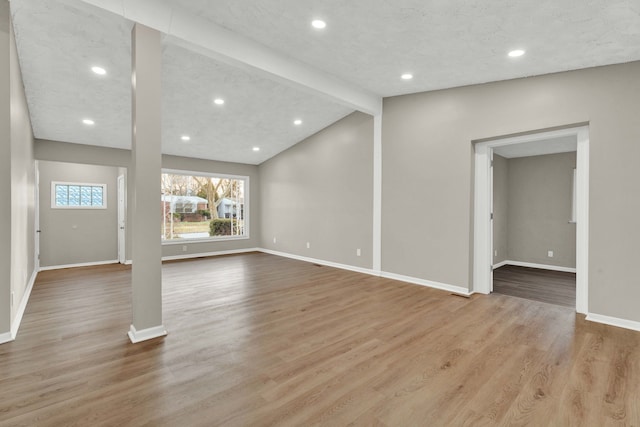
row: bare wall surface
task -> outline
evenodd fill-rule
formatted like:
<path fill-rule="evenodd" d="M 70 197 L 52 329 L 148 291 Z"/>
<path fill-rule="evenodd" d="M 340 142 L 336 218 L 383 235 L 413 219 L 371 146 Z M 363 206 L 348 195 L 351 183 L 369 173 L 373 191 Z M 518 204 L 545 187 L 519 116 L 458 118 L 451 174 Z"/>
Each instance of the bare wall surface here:
<path fill-rule="evenodd" d="M 494 265 L 508 259 L 508 188 L 509 182 L 508 178 L 509 166 L 508 159 L 494 153 L 493 158 L 493 211 L 494 215 L 493 224 L 493 250 L 494 248 L 493 261 Z"/>
<path fill-rule="evenodd" d="M 0 185 L 0 200 L 11 201 L 11 123 L 10 98 L 11 94 L 10 81 L 10 66 L 9 5 L 7 1 L 1 0 L 0 5 L 0 178 L 5 185 Z M 11 308 L 10 304 L 11 284 L 11 223 L 12 209 L 1 209 L 0 214 L 0 221 L 3 237 L 0 241 L 0 334 L 9 333 L 11 325 Z"/>
<path fill-rule="evenodd" d="M 573 191 L 573 171 L 576 166 L 576 152 L 508 159 L 508 259 L 512 260 L 572 268 L 576 267 L 576 223 L 570 223 Z M 553 257 L 548 257 L 548 251 L 553 251 Z"/>
<path fill-rule="evenodd" d="M 35 178 L 34 141 L 31 123 L 21 73 L 13 31 L 11 26 L 10 60 L 11 82 L 11 228 L 11 284 L 14 302 L 11 312 L 11 316 L 14 320 L 35 267 L 34 259 L 35 249 Z"/>
<path fill-rule="evenodd" d="M 372 268 L 372 235 L 373 179 L 373 117 L 360 113 L 354 113 L 260 165 L 261 188 L 261 243 L 263 248 L 364 268 Z M 358 247 L 361 251 L 361 257 L 356 254 Z"/>
<path fill-rule="evenodd" d="M 42 267 L 117 260 L 117 184 L 118 168 L 114 167 L 43 161 L 39 161 L 40 181 L 40 227 L 42 231 L 40 237 L 40 262 Z M 51 207 L 51 181 L 54 181 L 107 185 L 107 209 L 55 209 Z"/>
<path fill-rule="evenodd" d="M 640 62 L 623 64 L 515 80 L 388 98 L 384 102 L 383 127 L 383 153 L 382 264 L 385 271 L 472 288 L 469 278 L 472 267 L 472 171 L 473 141 L 588 122 L 590 135 L 589 312 L 640 321 L 637 303 L 640 299 L 640 285 L 635 267 L 640 256 L 640 227 L 635 227 L 640 210 L 640 183 L 640 169 L 636 166 L 640 155 L 640 122 L 637 117 L 640 106 Z"/>

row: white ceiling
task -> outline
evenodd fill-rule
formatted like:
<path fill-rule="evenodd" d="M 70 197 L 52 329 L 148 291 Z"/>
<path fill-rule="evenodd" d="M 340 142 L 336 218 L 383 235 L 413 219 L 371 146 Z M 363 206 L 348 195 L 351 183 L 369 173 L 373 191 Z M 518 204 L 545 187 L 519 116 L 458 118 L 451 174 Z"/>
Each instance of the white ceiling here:
<path fill-rule="evenodd" d="M 575 152 L 577 149 L 577 136 L 571 135 L 537 141 L 500 146 L 494 148 L 494 153 L 506 158 L 511 158 L 535 156 L 569 152 Z"/>
<path fill-rule="evenodd" d="M 321 0 L 136 0 L 11 0 L 11 6 L 19 54 L 34 131 L 38 138 L 121 148 L 130 148 L 130 32 L 132 23 L 123 16 L 140 21 L 165 19 L 168 29 L 193 22 L 193 28 L 226 28 L 242 42 L 253 43 L 250 57 L 267 63 L 267 67 L 227 60 L 229 55 L 218 55 L 209 47 L 201 50 L 196 37 L 183 43 L 174 33 L 163 41 L 163 152 L 193 157 L 258 164 L 352 112 L 359 104 L 350 100 L 402 94 L 609 64 L 640 60 L 640 3 L 636 0 L 545 0 L 480 2 L 473 0 Z M 319 17 L 327 21 L 327 28 L 321 32 L 309 26 L 311 20 Z M 505 55 L 513 48 L 526 48 L 526 55 L 514 60 Z M 89 71 L 92 65 L 103 65 L 109 73 L 100 78 Z M 210 102 L 217 96 L 225 97 L 226 104 L 220 108 Z M 95 119 L 96 125 L 90 128 L 80 123 L 85 116 Z M 405 82 L 398 77 L 405 72 L 414 73 L 415 79 Z M 305 121 L 299 128 L 291 123 L 296 117 Z M 184 133 L 192 137 L 188 144 L 179 139 Z M 261 152 L 252 152 L 252 146 L 260 146 Z M 284 69 L 297 70 L 285 76 Z M 201 38 L 203 45 L 213 41 Z"/>

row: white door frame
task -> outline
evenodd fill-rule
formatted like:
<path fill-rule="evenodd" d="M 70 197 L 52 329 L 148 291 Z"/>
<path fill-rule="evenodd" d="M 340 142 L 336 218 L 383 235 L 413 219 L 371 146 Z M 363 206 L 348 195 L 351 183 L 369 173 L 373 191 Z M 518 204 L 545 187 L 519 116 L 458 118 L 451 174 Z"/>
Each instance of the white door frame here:
<path fill-rule="evenodd" d="M 474 248 L 473 291 L 486 294 L 490 293 L 492 289 L 492 261 L 493 245 L 492 226 L 490 217 L 492 200 L 491 175 L 491 156 L 495 147 L 516 144 L 539 141 L 566 136 L 577 136 L 576 184 L 576 312 L 588 314 L 588 274 L 589 174 L 589 133 L 588 126 L 577 127 L 481 142 L 475 144 L 475 179 L 474 202 Z"/>
<path fill-rule="evenodd" d="M 37 160 L 35 160 L 35 184 L 34 217 L 34 271 L 39 271 L 40 267 L 40 209 L 40 205 L 39 196 L 40 192 L 39 171 L 39 164 Z"/>
<path fill-rule="evenodd" d="M 125 231 L 126 223 L 126 182 L 124 174 L 117 177 L 117 195 L 118 205 L 117 209 L 118 239 L 118 259 L 119 263 L 124 264 L 126 263 L 126 229 Z"/>

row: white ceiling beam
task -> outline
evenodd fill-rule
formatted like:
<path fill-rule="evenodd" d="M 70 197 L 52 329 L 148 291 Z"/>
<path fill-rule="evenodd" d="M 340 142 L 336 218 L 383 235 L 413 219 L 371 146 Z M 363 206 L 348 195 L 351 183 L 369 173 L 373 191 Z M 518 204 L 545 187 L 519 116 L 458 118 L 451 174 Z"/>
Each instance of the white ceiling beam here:
<path fill-rule="evenodd" d="M 374 115 L 380 114 L 382 110 L 382 97 L 278 52 L 263 45 L 212 23 L 200 17 L 189 14 L 181 10 L 174 10 L 167 2 L 155 0 L 82 0 L 87 3 L 167 34 L 169 42 L 179 45 L 227 64 L 256 71 L 270 78 L 320 96 L 362 112 Z"/>

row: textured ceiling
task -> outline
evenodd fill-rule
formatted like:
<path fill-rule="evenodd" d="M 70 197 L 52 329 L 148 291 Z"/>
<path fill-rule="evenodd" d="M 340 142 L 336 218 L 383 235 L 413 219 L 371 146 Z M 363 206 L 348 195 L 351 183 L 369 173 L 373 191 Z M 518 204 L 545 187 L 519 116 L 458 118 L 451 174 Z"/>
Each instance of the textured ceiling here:
<path fill-rule="evenodd" d="M 241 70 L 218 62 L 180 47 L 166 43 L 163 52 L 163 151 L 168 154 L 245 163 L 260 163 L 352 112 L 352 110 Z M 212 102 L 215 97 L 225 98 L 225 104 L 219 107 Z M 192 138 L 188 143 L 181 142 L 180 137 L 186 134 Z M 298 118 L 304 121 L 302 125 L 294 126 L 293 121 Z M 251 151 L 254 146 L 261 147 L 259 152 Z"/>
<path fill-rule="evenodd" d="M 333 74 L 383 96 L 389 96 L 624 62 L 640 59 L 640 0 L 527 0 L 523 1 L 431 0 L 324 0 L 320 1 L 282 0 L 162 0 L 176 7 L 188 11 Z M 314 30 L 309 24 L 316 16 L 327 21 L 327 28 L 322 31 Z M 527 49 L 526 56 L 514 60 L 506 57 L 507 52 L 517 48 Z M 416 77 L 410 82 L 400 80 L 399 75 L 409 71 Z"/>
<path fill-rule="evenodd" d="M 131 148 L 131 60 L 130 41 L 132 24 L 117 16 L 79 3 L 76 8 L 53 1 L 20 1 L 12 0 L 11 5 L 19 57 L 34 134 L 38 138 L 119 148 Z M 100 65 L 108 70 L 108 76 L 99 77 L 91 71 L 93 65 Z M 82 124 L 83 118 L 92 118 L 97 123 L 92 128 Z"/>
<path fill-rule="evenodd" d="M 98 3 L 112 3 L 114 11 L 144 4 L 162 14 L 180 13 L 180 17 L 227 28 L 241 37 L 258 42 L 266 51 L 275 52 L 382 97 L 636 60 L 640 60 L 640 3 L 636 0 L 542 0 L 480 2 L 475 0 L 250 0 L 137 0 L 94 0 Z M 131 147 L 130 88 L 130 21 L 80 0 L 11 0 L 11 6 L 19 54 L 34 131 L 37 138 L 122 148 Z M 258 164 L 328 125 L 354 110 L 305 89 L 248 67 L 236 68 L 185 43 L 173 44 L 175 38 L 167 37 L 163 43 L 163 152 L 193 157 Z M 327 20 L 327 28 L 321 32 L 308 25 L 314 17 Z M 509 59 L 505 53 L 515 48 L 527 49 L 525 57 Z M 89 70 L 92 65 L 102 65 L 109 73 L 99 78 Z M 226 104 L 220 108 L 211 103 L 215 96 L 225 97 Z M 80 122 L 85 116 L 95 120 L 95 126 L 89 128 Z M 405 82 L 398 77 L 405 72 L 414 73 L 415 79 Z M 294 117 L 305 120 L 301 127 L 292 126 Z M 179 139 L 186 133 L 192 138 L 187 144 Z M 250 150 L 254 145 L 262 148 L 257 153 Z"/>

